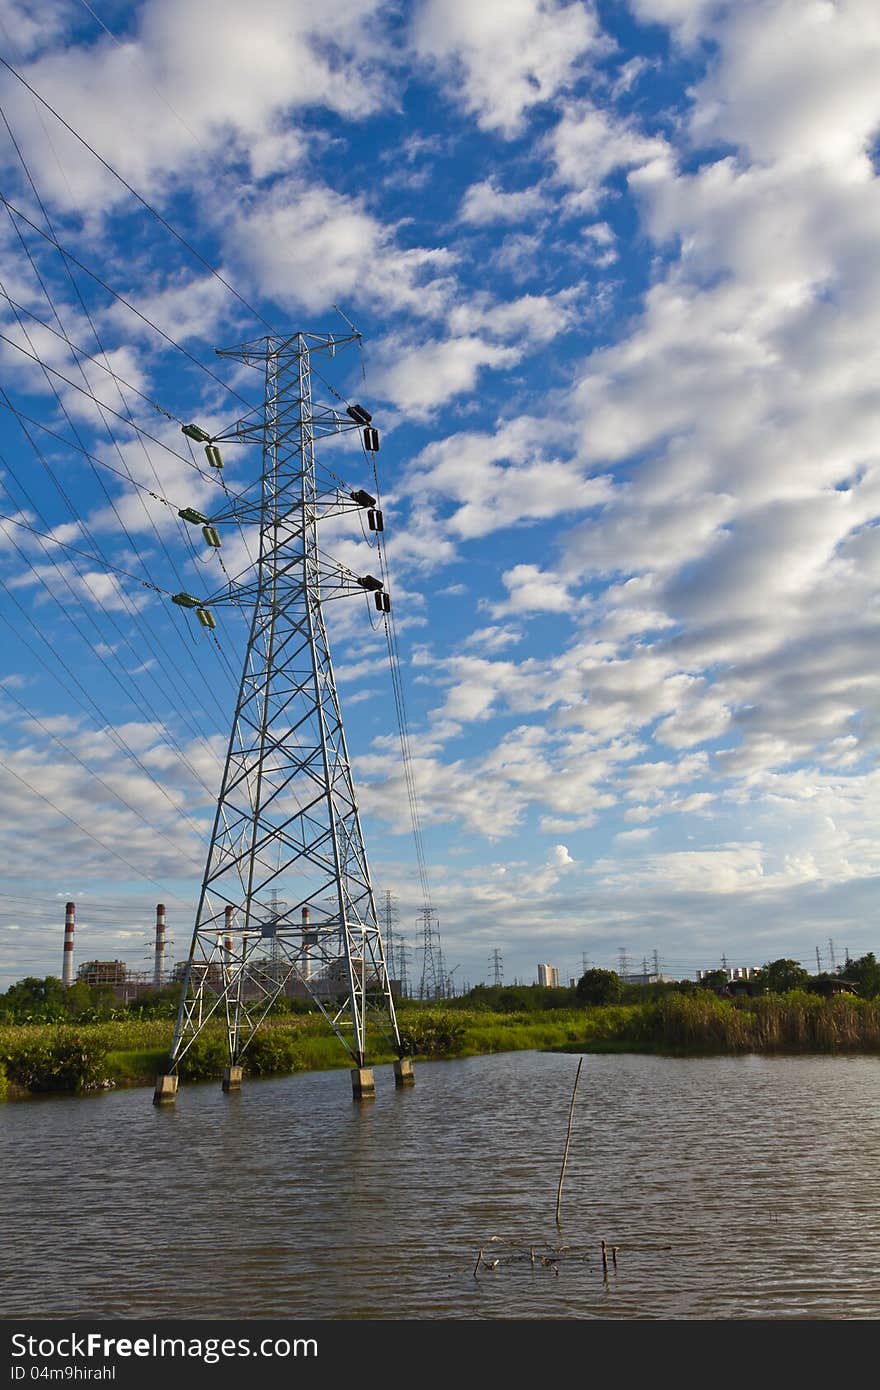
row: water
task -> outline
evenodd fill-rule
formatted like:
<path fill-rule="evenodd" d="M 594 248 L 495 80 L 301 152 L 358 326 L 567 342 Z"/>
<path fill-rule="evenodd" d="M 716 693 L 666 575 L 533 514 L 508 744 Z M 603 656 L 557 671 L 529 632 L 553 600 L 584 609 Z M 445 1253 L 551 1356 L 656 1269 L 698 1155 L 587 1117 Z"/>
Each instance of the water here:
<path fill-rule="evenodd" d="M 417 1088 L 396 1093 L 389 1067 L 376 1068 L 377 1101 L 354 1106 L 344 1071 L 249 1082 L 240 1096 L 225 1097 L 215 1085 L 182 1087 L 177 1107 L 156 1110 L 144 1089 L 9 1104 L 0 1110 L 3 1175 L 3 1315 L 106 1317 L 772 1319 L 880 1317 L 880 1059 L 823 1057 L 678 1059 L 629 1055 L 584 1058 L 558 1234 L 554 1222 L 557 1184 L 577 1058 L 568 1055 L 517 1053 L 417 1066 Z M 542 1242 L 573 1247 L 555 1265 L 529 1261 L 528 1247 Z M 600 1239 L 621 1248 L 603 1278 Z M 479 1247 L 501 1263 L 472 1277 Z"/>

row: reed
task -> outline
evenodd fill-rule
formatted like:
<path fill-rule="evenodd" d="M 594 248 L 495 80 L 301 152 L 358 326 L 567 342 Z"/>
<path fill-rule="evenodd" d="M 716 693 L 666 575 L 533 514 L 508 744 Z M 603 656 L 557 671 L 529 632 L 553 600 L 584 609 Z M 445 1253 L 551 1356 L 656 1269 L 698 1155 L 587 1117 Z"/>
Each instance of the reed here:
<path fill-rule="evenodd" d="M 731 1001 L 700 990 L 635 1004 L 512 1013 L 403 1006 L 398 1013 L 404 1050 L 414 1058 L 433 1059 L 529 1049 L 584 1051 L 634 1051 L 692 1054 L 726 1052 L 880 1052 L 880 1002 L 847 995 L 826 999 L 801 991 Z M 135 1018 L 81 1025 L 37 1024 L 0 1026 L 0 1098 L 41 1090 L 83 1090 L 104 1084 L 147 1084 L 166 1066 L 173 1033 L 172 1020 Z M 319 1013 L 278 1016 L 259 1031 L 245 1054 L 245 1070 L 254 1076 L 351 1066 L 350 1059 Z M 227 1061 L 225 1030 L 219 1020 L 205 1029 L 180 1062 L 182 1080 L 218 1080 Z M 371 1062 L 389 1062 L 394 1056 L 385 1039 L 376 1034 L 367 1040 Z"/>

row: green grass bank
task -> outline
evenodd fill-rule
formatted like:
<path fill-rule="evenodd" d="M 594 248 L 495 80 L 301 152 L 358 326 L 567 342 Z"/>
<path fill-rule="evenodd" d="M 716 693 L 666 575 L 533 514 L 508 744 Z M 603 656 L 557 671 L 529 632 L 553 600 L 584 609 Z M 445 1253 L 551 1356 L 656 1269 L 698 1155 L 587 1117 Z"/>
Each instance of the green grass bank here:
<path fill-rule="evenodd" d="M 686 1055 L 756 1052 L 880 1053 L 880 1001 L 848 996 L 824 999 L 808 992 L 730 1000 L 700 992 L 641 1003 L 510 1013 L 418 1006 L 400 1008 L 399 1023 L 405 1050 L 417 1060 L 531 1049 L 582 1051 L 637 1051 Z M 0 1100 L 53 1091 L 82 1092 L 110 1086 L 147 1085 L 165 1068 L 174 1025 L 168 1019 L 135 1019 L 83 1024 L 0 1025 Z M 348 1057 L 318 1013 L 274 1019 L 258 1032 L 245 1055 L 246 1074 L 258 1076 L 350 1066 Z M 207 1029 L 180 1064 L 181 1080 L 218 1080 L 226 1063 L 224 1035 L 220 1027 Z M 372 1040 L 371 1062 L 390 1062 L 394 1055 L 382 1038 Z"/>

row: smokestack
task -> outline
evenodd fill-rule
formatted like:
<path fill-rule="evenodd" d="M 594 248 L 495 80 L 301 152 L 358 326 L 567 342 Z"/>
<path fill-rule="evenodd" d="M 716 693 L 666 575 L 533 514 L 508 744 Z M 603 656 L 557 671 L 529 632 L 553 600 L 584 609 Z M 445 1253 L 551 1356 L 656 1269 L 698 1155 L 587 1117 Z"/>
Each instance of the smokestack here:
<path fill-rule="evenodd" d="M 75 902 L 67 902 L 66 907 L 63 952 L 62 982 L 64 986 L 72 986 L 74 982 L 74 961 L 73 957 L 75 921 Z"/>
<path fill-rule="evenodd" d="M 166 920 L 166 910 L 164 904 L 157 904 L 156 911 L 155 945 L 154 964 L 154 976 L 153 983 L 156 988 L 162 988 L 164 984 L 165 966 Z"/>
<path fill-rule="evenodd" d="M 301 915 L 302 921 L 303 965 L 303 976 L 306 981 L 312 979 L 312 969 L 311 948 L 316 936 L 310 930 L 310 911 L 308 906 L 303 906 Z"/>

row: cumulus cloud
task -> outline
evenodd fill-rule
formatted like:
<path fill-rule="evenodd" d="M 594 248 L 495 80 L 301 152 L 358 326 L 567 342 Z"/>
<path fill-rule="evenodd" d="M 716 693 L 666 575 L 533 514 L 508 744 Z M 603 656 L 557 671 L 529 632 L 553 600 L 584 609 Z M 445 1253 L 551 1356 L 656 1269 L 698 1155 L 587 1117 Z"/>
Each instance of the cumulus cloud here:
<path fill-rule="evenodd" d="M 390 95 L 373 21 L 379 7 L 375 0 L 334 0 L 334 5 L 317 9 L 305 0 L 258 0 L 245 11 L 233 0 L 149 0 L 140 9 L 133 32 L 119 43 L 100 30 L 91 43 L 54 46 L 60 36 L 62 6 L 49 6 L 47 29 L 25 31 L 21 9 L 9 11 L 24 42 L 41 50 L 25 67 L 24 76 L 88 142 L 141 191 L 159 191 L 191 169 L 198 172 L 223 145 L 255 145 L 257 165 L 264 174 L 271 168 L 270 143 L 280 116 L 317 104 L 350 116 L 362 116 L 383 106 Z M 116 203 L 130 196 L 52 116 L 44 116 L 53 142 L 49 145 L 40 115 L 28 95 L 12 83 L 8 97 L 27 159 L 53 202 L 63 207 Z M 290 161 L 291 147 L 283 142 L 276 151 L 286 166 Z"/>
<path fill-rule="evenodd" d="M 515 192 L 506 192 L 501 189 L 493 176 L 468 187 L 458 216 L 462 222 L 477 226 L 485 226 L 501 223 L 517 223 L 525 220 L 544 206 L 544 193 L 537 187 Z"/>
<path fill-rule="evenodd" d="M 394 243 L 394 231 L 366 210 L 362 201 L 317 184 L 307 185 L 287 180 L 271 195 L 233 213 L 227 235 L 230 255 L 243 264 L 264 293 L 274 294 L 283 302 L 315 312 L 329 308 L 336 299 L 346 299 L 355 294 L 419 314 L 439 313 L 445 306 L 451 289 L 447 273 L 453 258 L 441 248 L 401 248 Z M 462 358 L 480 357 L 473 344 L 463 343 Z"/>
<path fill-rule="evenodd" d="M 480 127 L 511 137 L 518 132 L 529 109 L 537 103 L 547 101 L 569 85 L 590 57 L 600 56 L 606 48 L 592 3 L 561 3 L 557 0 L 482 0 L 478 6 L 466 0 L 422 0 L 413 22 L 412 37 L 416 52 L 423 61 L 436 65 L 447 79 L 451 96 L 475 117 Z"/>

